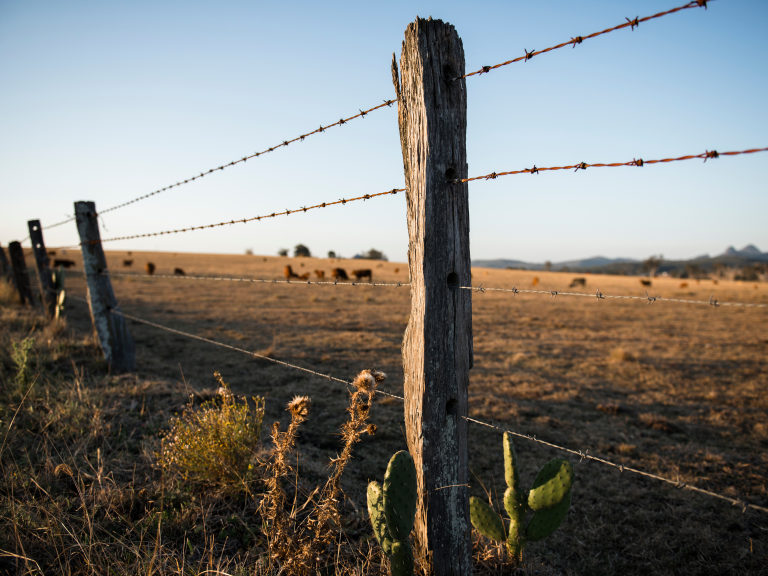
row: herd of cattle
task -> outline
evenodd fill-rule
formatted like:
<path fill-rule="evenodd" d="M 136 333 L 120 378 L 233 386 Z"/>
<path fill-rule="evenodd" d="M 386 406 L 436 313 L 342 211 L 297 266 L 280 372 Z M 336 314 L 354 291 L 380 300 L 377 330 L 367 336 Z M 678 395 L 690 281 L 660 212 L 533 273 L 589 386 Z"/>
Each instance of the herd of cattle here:
<path fill-rule="evenodd" d="M 309 281 L 310 276 L 309 272 L 300 275 L 295 273 L 290 265 L 284 267 L 284 277 L 289 281 L 293 279 Z M 330 274 L 330 278 L 335 281 L 344 281 L 349 280 L 349 276 L 344 268 L 333 268 Z M 369 282 L 372 282 L 372 269 L 351 270 L 351 274 L 358 281 L 362 279 L 367 278 Z M 315 270 L 314 272 L 318 281 L 325 280 L 326 274 L 324 270 Z"/>

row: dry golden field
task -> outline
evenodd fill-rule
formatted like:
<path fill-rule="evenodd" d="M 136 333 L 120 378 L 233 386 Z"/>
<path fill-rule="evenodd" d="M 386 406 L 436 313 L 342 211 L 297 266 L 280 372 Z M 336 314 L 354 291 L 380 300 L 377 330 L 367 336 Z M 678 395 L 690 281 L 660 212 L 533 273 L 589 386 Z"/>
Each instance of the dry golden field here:
<path fill-rule="evenodd" d="M 763 506 L 768 506 L 768 310 L 640 301 L 484 292 L 473 293 L 474 367 L 470 372 L 470 416 L 548 441 Z M 232 283 L 228 282 L 115 277 L 112 284 L 124 313 L 346 379 L 366 368 L 378 368 L 389 375 L 382 389 L 402 395 L 401 343 L 410 308 L 409 288 Z M 595 463 L 577 462 L 572 508 L 565 523 L 553 536 L 526 549 L 525 574 L 768 574 L 768 514 L 735 508 L 727 503 Z M 127 386 L 145 382 L 141 398 L 152 398 L 152 386 L 183 399 L 184 383 L 198 391 L 216 386 L 212 373 L 219 371 L 238 394 L 267 396 L 267 422 L 286 420 L 285 403 L 297 393 L 312 397 L 310 419 L 299 436 L 301 482 L 311 487 L 326 476 L 328 459 L 338 451 L 338 432 L 348 401 L 347 391 L 339 384 L 238 353 L 128 321 L 137 345 L 138 375 L 122 377 Z M 160 275 L 181 267 L 186 274 L 281 279 L 286 263 L 300 274 L 317 270 L 372 268 L 375 282 L 408 282 L 407 263 L 254 256 L 107 252 L 110 270 L 142 274 L 145 262 L 154 262 Z M 363 515 L 367 480 L 382 479 L 388 456 L 405 447 L 401 402 L 380 395 L 370 414 L 380 431 L 360 444 L 343 478 L 343 489 Z M 473 268 L 473 286 L 529 289 L 537 276 L 539 289 L 564 290 L 575 276 L 586 277 L 586 286 L 571 291 L 623 295 L 644 295 L 638 278 Z M 693 299 L 768 303 L 768 285 L 654 278 L 650 296 Z M 471 493 L 481 497 L 484 485 L 496 496 L 504 492 L 501 435 L 494 430 L 470 424 Z M 522 438 L 515 441 L 526 484 L 544 462 L 563 454 Z M 67 328 L 82 339 L 92 333 L 87 305 L 68 300 Z M 496 548 L 479 543 L 477 567 L 497 574 Z M 180 403 L 164 400 L 150 407 L 154 421 L 163 422 Z M 69 273 L 65 283 L 70 294 L 85 296 L 85 282 L 79 274 Z M 361 521 L 353 535 L 365 543 L 372 535 Z M 123 259 L 134 259 L 132 268 L 122 268 Z"/>

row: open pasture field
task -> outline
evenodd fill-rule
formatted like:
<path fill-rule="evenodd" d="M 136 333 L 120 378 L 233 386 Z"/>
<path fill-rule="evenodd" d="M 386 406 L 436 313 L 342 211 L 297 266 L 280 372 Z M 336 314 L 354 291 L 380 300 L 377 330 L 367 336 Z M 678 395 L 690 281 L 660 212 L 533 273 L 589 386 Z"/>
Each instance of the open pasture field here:
<path fill-rule="evenodd" d="M 622 464 L 768 507 L 768 309 L 759 309 L 557 296 L 485 292 L 473 294 L 474 367 L 470 372 L 470 416 Z M 349 380 L 365 367 L 383 370 L 389 376 L 381 388 L 402 395 L 401 341 L 411 307 L 408 287 L 318 286 L 114 277 L 113 286 L 124 313 Z M 768 514 L 732 507 L 728 503 L 595 463 L 575 462 L 577 478 L 572 508 L 564 525 L 551 537 L 526 549 L 525 574 L 768 574 Z M 184 384 L 198 391 L 217 387 L 212 373 L 219 371 L 237 394 L 267 396 L 265 423 L 288 419 L 284 404 L 296 394 L 311 396 L 313 408 L 299 438 L 301 482 L 309 488 L 325 478 L 327 462 L 339 450 L 338 433 L 348 401 L 347 391 L 338 383 L 129 321 L 137 346 L 138 374 L 124 381 L 146 382 L 140 397 L 152 399 L 153 385 L 181 400 L 152 404 L 152 418 L 159 423 L 184 401 Z M 144 263 L 153 262 L 159 275 L 181 267 L 186 274 L 281 279 L 287 263 L 299 274 L 316 270 L 372 268 L 374 282 L 408 282 L 407 264 L 356 260 L 219 255 L 107 252 L 110 270 L 144 274 Z M 346 495 L 364 516 L 366 482 L 382 478 L 388 457 L 405 446 L 401 402 L 380 395 L 370 413 L 379 433 L 359 443 L 342 482 Z M 586 286 L 565 291 L 643 296 L 639 278 L 473 268 L 474 286 L 529 289 L 537 276 L 539 289 L 564 290 L 575 276 L 586 278 Z M 484 484 L 497 503 L 504 487 L 501 435 L 492 429 L 469 424 L 471 494 L 482 497 Z M 648 292 L 653 296 L 708 300 L 768 303 L 768 285 L 657 278 Z M 515 440 L 525 486 L 544 462 L 564 454 L 525 439 Z M 67 327 L 82 339 L 92 332 L 86 304 L 68 300 Z M 499 573 L 495 546 L 477 543 L 476 572 Z M 69 273 L 65 283 L 70 294 L 85 296 L 85 282 L 79 274 Z M 362 521 L 353 535 L 363 544 L 372 535 Z M 131 269 L 121 266 L 124 259 L 134 260 Z M 99 364 L 92 361 L 88 369 L 97 373 Z"/>

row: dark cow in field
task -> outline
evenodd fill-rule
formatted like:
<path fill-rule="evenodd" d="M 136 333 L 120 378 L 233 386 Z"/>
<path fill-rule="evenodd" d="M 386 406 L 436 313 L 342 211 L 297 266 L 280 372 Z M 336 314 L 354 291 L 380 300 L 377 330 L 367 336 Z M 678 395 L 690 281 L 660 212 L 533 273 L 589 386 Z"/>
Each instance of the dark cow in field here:
<path fill-rule="evenodd" d="M 149 262 L 145 264 L 145 270 L 148 275 L 150 275 L 154 274 L 156 268 L 154 264 L 150 262 Z"/>
<path fill-rule="evenodd" d="M 352 273 L 358 281 L 364 278 L 368 278 L 369 282 L 372 282 L 372 269 L 360 269 L 358 270 L 353 270 Z"/>
<path fill-rule="evenodd" d="M 125 259 L 127 260 L 123 260 L 123 267 L 131 267 L 133 263 L 133 260 L 131 259 Z"/>
<path fill-rule="evenodd" d="M 331 272 L 331 278 L 337 281 L 340 280 L 347 280 L 349 279 L 346 272 L 343 268 L 334 268 Z"/>
<path fill-rule="evenodd" d="M 284 269 L 284 275 L 287 281 L 289 281 L 293 278 L 294 278 L 298 279 L 299 277 L 292 269 L 291 265 L 287 265 Z"/>
<path fill-rule="evenodd" d="M 183 269 L 179 268 L 175 268 L 174 271 L 174 275 L 181 276 L 185 276 L 185 273 Z"/>
<path fill-rule="evenodd" d="M 64 268 L 70 268 L 75 266 L 75 262 L 71 260 L 65 259 L 55 259 L 53 263 L 53 267 L 55 268 L 60 266 Z"/>
<path fill-rule="evenodd" d="M 646 287 L 651 287 L 652 285 L 652 284 L 651 280 L 641 279 L 639 280 L 642 285 Z"/>
<path fill-rule="evenodd" d="M 586 278 L 574 278 L 571 283 L 570 282 L 569 288 L 571 288 L 579 286 L 583 287 L 586 286 Z"/>

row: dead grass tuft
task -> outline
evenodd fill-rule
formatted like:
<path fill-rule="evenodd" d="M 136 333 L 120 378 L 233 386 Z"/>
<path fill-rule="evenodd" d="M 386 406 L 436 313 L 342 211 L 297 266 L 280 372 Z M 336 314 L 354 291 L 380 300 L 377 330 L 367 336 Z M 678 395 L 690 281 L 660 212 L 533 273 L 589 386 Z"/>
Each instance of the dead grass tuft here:
<path fill-rule="evenodd" d="M 16 306 L 20 305 L 18 293 L 11 284 L 4 279 L 0 277 L 0 305 L 7 306 Z"/>
<path fill-rule="evenodd" d="M 597 404 L 596 409 L 599 411 L 609 414 L 616 414 L 627 411 L 623 407 L 617 403 L 607 403 L 605 404 Z"/>
<path fill-rule="evenodd" d="M 610 357 L 611 361 L 616 362 L 628 362 L 636 360 L 636 357 L 631 353 L 622 347 L 618 347 L 611 350 Z"/>
<path fill-rule="evenodd" d="M 654 430 L 656 430 L 668 433 L 680 432 L 681 428 L 663 416 L 651 413 L 644 413 L 639 415 L 638 420 L 641 426 Z"/>

